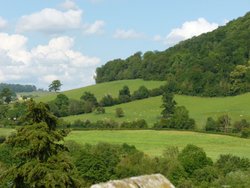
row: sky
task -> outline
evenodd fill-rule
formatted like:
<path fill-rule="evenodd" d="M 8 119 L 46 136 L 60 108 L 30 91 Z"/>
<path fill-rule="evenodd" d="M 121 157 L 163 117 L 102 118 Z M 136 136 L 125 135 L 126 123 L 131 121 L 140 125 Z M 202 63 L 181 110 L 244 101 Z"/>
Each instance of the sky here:
<path fill-rule="evenodd" d="M 39 88 L 48 89 L 48 85 L 54 80 L 58 79 L 63 83 L 62 90 L 66 90 L 90 85 L 95 83 L 94 78 L 96 68 L 101 66 L 108 61 L 118 58 L 125 58 L 139 51 L 143 53 L 147 51 L 164 50 L 176 44 L 181 41 L 213 30 L 224 25 L 229 21 L 245 15 L 250 9 L 250 3 L 246 0 L 212 0 L 208 1 L 194 0 L 177 0 L 173 1 L 167 0 L 34 0 L 7 0 L 9 1 L 0 0 L 1 4 L 0 9 L 0 82 L 7 83 L 30 84 L 35 85 Z"/>

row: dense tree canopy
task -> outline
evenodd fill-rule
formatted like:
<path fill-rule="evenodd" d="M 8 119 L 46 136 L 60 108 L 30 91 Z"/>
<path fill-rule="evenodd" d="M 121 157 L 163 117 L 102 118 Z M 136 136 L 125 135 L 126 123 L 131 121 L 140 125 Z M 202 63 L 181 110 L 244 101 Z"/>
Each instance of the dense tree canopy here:
<path fill-rule="evenodd" d="M 28 85 L 12 84 L 0 83 L 0 92 L 3 88 L 7 88 L 5 87 L 9 88 L 14 92 L 32 92 L 37 90 L 36 86 L 32 85 Z"/>
<path fill-rule="evenodd" d="M 4 187 L 14 187 L 27 188 L 36 187 L 40 188 L 49 187 L 55 187 L 72 188 L 81 187 L 81 181 L 73 164 L 67 155 L 67 149 L 61 142 L 67 134 L 65 131 L 55 129 L 57 122 L 56 118 L 50 113 L 46 105 L 42 103 L 37 104 L 32 101 L 29 105 L 29 111 L 25 119 L 32 124 L 17 129 L 17 133 L 9 137 L 4 144 L 14 152 L 11 154 L 18 158 L 18 162 L 14 163 L 4 174 L 0 176 L 0 185 Z"/>
<path fill-rule="evenodd" d="M 234 95 L 245 92 L 250 91 L 250 70 L 249 66 L 250 56 L 250 34 L 249 30 L 250 24 L 250 12 L 244 16 L 228 23 L 226 26 L 222 26 L 212 32 L 207 33 L 182 42 L 162 52 L 154 51 L 149 51 L 143 54 L 138 52 L 124 60 L 120 59 L 113 60 L 108 62 L 104 65 L 96 70 L 96 82 L 98 83 L 115 80 L 142 78 L 146 80 L 168 80 L 170 76 L 172 81 L 173 79 L 176 84 L 176 92 L 190 95 L 213 96 Z"/>

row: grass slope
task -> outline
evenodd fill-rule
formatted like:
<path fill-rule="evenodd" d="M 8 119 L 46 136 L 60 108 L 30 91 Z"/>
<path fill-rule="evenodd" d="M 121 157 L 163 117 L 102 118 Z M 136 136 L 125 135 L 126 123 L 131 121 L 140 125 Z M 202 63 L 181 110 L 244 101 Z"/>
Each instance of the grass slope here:
<path fill-rule="evenodd" d="M 221 115 L 228 114 L 232 119 L 234 121 L 245 118 L 250 121 L 250 107 L 249 105 L 250 93 L 232 97 L 209 98 L 177 95 L 176 94 L 175 99 L 178 105 L 183 105 L 190 111 L 190 116 L 196 120 L 197 126 L 198 128 L 202 128 L 205 125 L 207 117 L 211 116 L 212 117 L 216 118 Z M 77 119 L 87 119 L 93 121 L 105 119 L 113 119 L 120 122 L 125 121 L 129 121 L 142 118 L 146 120 L 151 127 L 159 118 L 162 110 L 160 107 L 162 103 L 160 96 L 151 98 L 135 101 L 128 103 L 118 105 L 111 107 L 106 107 L 106 113 L 99 115 L 93 113 L 89 114 L 85 114 L 74 116 L 65 117 L 64 120 L 71 122 Z M 115 117 L 115 109 L 120 106 L 124 111 L 126 117 L 120 118 Z"/>
<path fill-rule="evenodd" d="M 208 156 L 215 160 L 219 157 L 220 154 L 233 154 L 238 156 L 250 158 L 250 139 L 245 139 L 234 137 L 228 136 L 198 133 L 182 131 L 153 131 L 151 130 L 129 131 L 72 131 L 68 137 L 66 137 L 66 140 L 73 140 L 77 142 L 82 144 L 87 143 L 95 144 L 99 142 L 107 142 L 117 144 L 127 143 L 135 146 L 139 149 L 150 155 L 154 156 L 161 155 L 164 149 L 168 146 L 177 146 L 180 150 L 188 144 L 193 144 L 203 148 L 206 152 Z"/>
<path fill-rule="evenodd" d="M 188 144 L 193 144 L 203 148 L 212 159 L 216 160 L 220 154 L 226 154 L 230 153 L 238 156 L 250 158 L 250 139 L 246 139 L 228 136 L 220 135 L 209 134 L 189 132 L 185 131 L 165 131 L 143 130 L 137 131 L 133 130 L 115 131 L 103 131 L 72 131 L 64 140 L 72 140 L 78 143 L 83 144 L 88 143 L 95 144 L 99 142 L 107 142 L 115 144 L 127 143 L 136 146 L 140 150 L 152 156 L 156 156 L 161 155 L 164 150 L 167 146 L 177 146 L 180 150 Z M 11 129 L 0 128 L 0 136 L 6 136 L 15 130 Z"/>
<path fill-rule="evenodd" d="M 165 83 L 164 81 L 146 81 L 139 79 L 135 79 L 137 80 L 125 80 L 117 81 L 102 83 L 85 87 L 77 89 L 70 90 L 63 92 L 62 93 L 66 95 L 70 98 L 79 100 L 83 93 L 86 91 L 94 93 L 98 100 L 102 98 L 103 96 L 107 94 L 111 94 L 113 97 L 117 97 L 120 89 L 122 89 L 123 86 L 127 85 L 130 89 L 131 93 L 132 92 L 136 90 L 141 86 L 143 86 L 143 85 L 149 89 L 151 89 L 156 88 Z M 47 102 L 53 100 L 57 95 L 57 93 L 50 93 L 49 95 L 43 96 L 36 99 L 36 101 Z"/>

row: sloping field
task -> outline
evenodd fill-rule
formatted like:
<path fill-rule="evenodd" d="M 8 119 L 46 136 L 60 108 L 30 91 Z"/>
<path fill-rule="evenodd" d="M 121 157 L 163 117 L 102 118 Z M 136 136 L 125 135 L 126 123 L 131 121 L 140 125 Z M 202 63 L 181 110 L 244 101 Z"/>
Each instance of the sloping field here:
<path fill-rule="evenodd" d="M 143 86 L 143 85 L 149 89 L 157 88 L 165 83 L 164 81 L 146 81 L 139 79 L 135 79 L 137 80 L 125 80 L 117 81 L 102 83 L 85 87 L 66 91 L 61 93 L 66 95 L 70 98 L 79 100 L 83 93 L 87 91 L 90 92 L 94 93 L 98 100 L 102 98 L 103 96 L 107 94 L 111 94 L 113 97 L 117 97 L 120 89 L 122 89 L 126 84 L 129 88 L 131 93 L 132 92 L 136 90 L 141 86 Z M 47 102 L 52 100 L 56 98 L 57 93 L 50 93 L 49 95 L 43 96 L 40 97 L 35 99 L 36 101 Z"/>
<path fill-rule="evenodd" d="M 178 105 L 182 105 L 186 107 L 190 112 L 190 116 L 196 120 L 197 127 L 201 128 L 205 125 L 207 117 L 211 116 L 212 117 L 216 118 L 221 115 L 227 114 L 231 117 L 232 121 L 234 121 L 245 118 L 250 121 L 250 93 L 232 97 L 223 97 L 213 98 L 197 97 L 178 95 L 175 96 L 175 101 L 176 99 Z M 105 119 L 113 119 L 120 122 L 125 121 L 131 121 L 137 119 L 145 119 L 151 127 L 159 118 L 162 110 L 160 107 L 162 103 L 160 96 L 151 98 L 135 101 L 128 103 L 118 105 L 111 107 L 106 107 L 106 114 L 97 114 L 99 115 L 93 113 L 89 114 L 85 114 L 74 116 L 65 117 L 64 120 L 71 122 L 77 119 L 95 121 Z M 120 118 L 115 117 L 115 108 L 121 107 L 124 111 L 126 117 Z"/>
<path fill-rule="evenodd" d="M 99 142 L 106 142 L 116 144 L 120 144 L 127 143 L 131 145 L 135 145 L 138 149 L 152 156 L 157 156 L 161 155 L 165 148 L 169 146 L 177 146 L 180 150 L 188 144 L 193 144 L 203 148 L 209 156 L 214 160 L 216 160 L 220 154 L 233 154 L 238 156 L 250 158 L 250 139 L 245 139 L 236 137 L 221 135 L 210 134 L 190 132 L 186 131 L 165 131 L 143 130 L 125 130 L 119 131 L 115 130 L 111 131 L 93 131 L 72 131 L 64 140 L 72 140 L 78 142 L 76 143 L 84 144 L 86 143 L 95 144 Z M 0 136 L 6 136 L 15 130 L 11 129 L 0 128 Z"/>
<path fill-rule="evenodd" d="M 79 143 L 83 144 L 88 143 L 95 144 L 99 142 L 107 142 L 115 144 L 127 143 L 136 146 L 140 150 L 152 156 L 156 156 L 161 155 L 164 149 L 168 146 L 177 146 L 180 150 L 188 144 L 193 144 L 203 148 L 206 152 L 208 156 L 215 160 L 219 157 L 220 154 L 233 154 L 238 156 L 250 158 L 250 139 L 246 139 L 229 136 L 209 134 L 189 132 L 185 131 L 165 131 L 143 130 L 137 131 L 133 130 L 115 131 L 103 131 L 72 131 L 66 140 L 73 140 Z"/>

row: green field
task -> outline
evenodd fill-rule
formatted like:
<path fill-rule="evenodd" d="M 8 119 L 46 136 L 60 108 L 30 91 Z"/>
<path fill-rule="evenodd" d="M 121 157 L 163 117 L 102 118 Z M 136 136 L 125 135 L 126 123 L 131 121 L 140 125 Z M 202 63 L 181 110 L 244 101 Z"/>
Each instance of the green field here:
<path fill-rule="evenodd" d="M 228 154 L 228 153 L 244 157 L 250 158 L 250 139 L 245 139 L 236 137 L 210 134 L 189 132 L 185 131 L 163 131 L 143 130 L 137 131 L 133 130 L 115 131 L 72 131 L 69 136 L 67 136 L 65 140 L 73 140 L 78 143 L 83 144 L 88 143 L 95 144 L 99 142 L 107 142 L 115 144 L 127 143 L 136 146 L 140 150 L 152 156 L 157 156 L 161 155 L 163 150 L 168 146 L 177 146 L 180 150 L 187 145 L 185 144 L 193 144 L 203 148 L 206 152 L 212 159 L 216 160 L 220 154 Z M 8 135 L 15 130 L 9 129 L 0 128 L 0 135 Z"/>
<path fill-rule="evenodd" d="M 137 90 L 140 86 L 144 86 L 143 85 L 149 89 L 157 88 L 165 83 L 164 81 L 146 81 L 139 79 L 136 80 L 125 80 L 117 81 L 102 83 L 85 87 L 77 89 L 70 90 L 63 92 L 62 93 L 66 95 L 70 98 L 79 100 L 83 93 L 87 91 L 90 92 L 94 93 L 98 100 L 102 98 L 104 95 L 109 94 L 113 96 L 113 97 L 117 97 L 120 89 L 121 89 L 126 85 L 128 86 L 131 92 Z M 34 99 L 37 101 L 46 102 L 53 100 L 56 97 L 58 93 L 51 93 L 48 95 L 42 96 L 38 98 Z"/>
<path fill-rule="evenodd" d="M 232 97 L 223 97 L 213 98 L 197 97 L 178 95 L 175 96 L 175 101 L 176 99 L 178 105 L 183 105 L 190 111 L 190 116 L 196 120 L 197 128 L 201 128 L 205 125 L 207 117 L 211 116 L 212 117 L 216 118 L 221 115 L 227 114 L 231 117 L 232 121 L 234 121 L 245 118 L 250 121 L 250 93 Z M 105 107 L 107 113 L 99 115 L 93 113 L 89 114 L 85 114 L 74 116 L 65 117 L 64 120 L 71 122 L 77 119 L 87 119 L 93 121 L 105 119 L 113 119 L 120 122 L 125 121 L 129 121 L 142 118 L 146 120 L 151 127 L 159 118 L 162 110 L 160 107 L 162 102 L 160 96 L 151 98 L 135 101 L 128 103 L 118 105 L 111 107 Z M 120 118 L 115 118 L 115 109 L 120 106 L 124 111 L 126 117 Z"/>
<path fill-rule="evenodd" d="M 206 152 L 208 156 L 215 160 L 217 159 L 220 154 L 228 154 L 228 153 L 244 157 L 250 158 L 250 139 L 244 139 L 235 137 L 220 135 L 209 134 L 199 133 L 180 131 L 156 131 L 148 130 L 132 131 L 134 130 L 129 131 L 72 131 L 66 140 L 73 140 L 77 142 L 82 144 L 87 143 L 95 144 L 99 142 L 107 142 L 115 144 L 119 144 L 126 143 L 136 146 L 139 150 L 143 151 L 148 154 L 154 156 L 161 155 L 163 150 L 168 146 L 177 146 L 180 150 L 187 145 L 185 144 L 193 144 L 203 148 Z"/>

